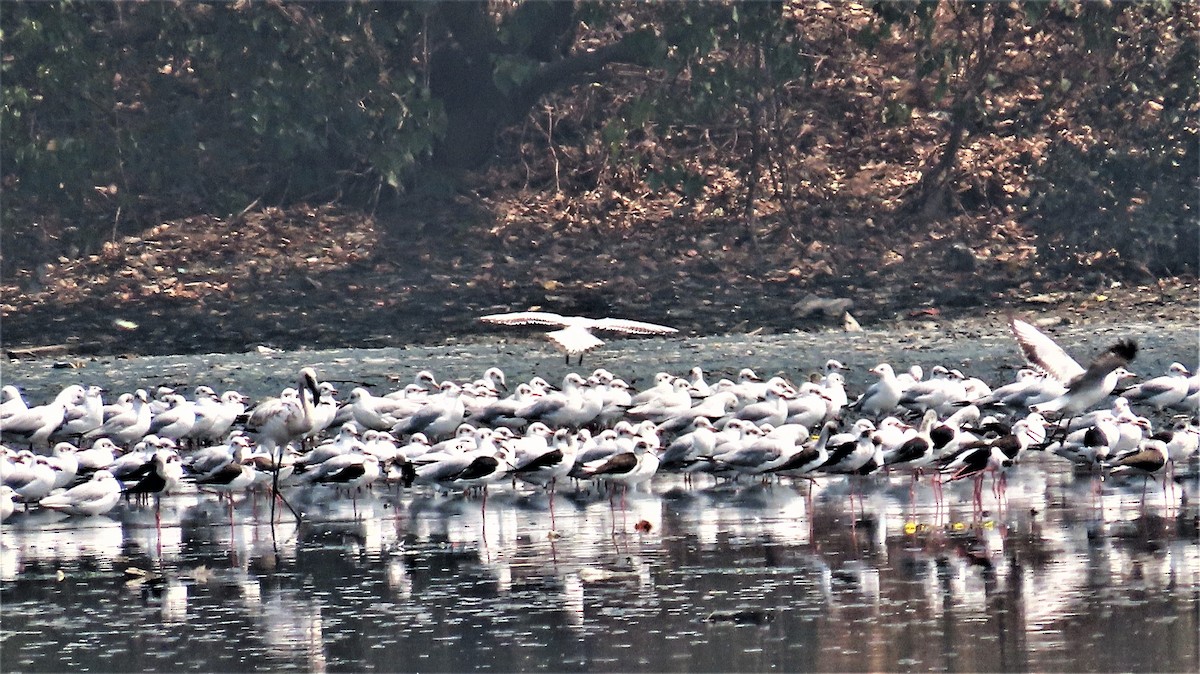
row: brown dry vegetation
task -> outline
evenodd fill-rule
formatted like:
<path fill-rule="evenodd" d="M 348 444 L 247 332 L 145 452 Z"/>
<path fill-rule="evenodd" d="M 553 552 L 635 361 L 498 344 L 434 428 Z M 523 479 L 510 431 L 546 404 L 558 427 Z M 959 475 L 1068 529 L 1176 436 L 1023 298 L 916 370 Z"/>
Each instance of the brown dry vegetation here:
<path fill-rule="evenodd" d="M 1030 174 L 1054 142 L 1093 147 L 1113 132 L 1088 125 L 1087 97 L 1048 105 L 1060 73 L 1084 65 L 1043 34 L 1009 36 L 1002 56 L 1008 78 L 985 94 L 1002 133 L 967 135 L 944 191 L 915 198 L 946 142 L 946 119 L 927 81 L 912 77 L 913 42 L 896 37 L 872 51 L 855 47 L 850 38 L 871 19 L 865 8 L 815 3 L 792 17 L 807 49 L 819 55 L 810 84 L 782 88 L 707 127 L 647 123 L 630 131 L 616 150 L 602 139 L 603 123 L 641 92 L 660 87 L 687 93 L 686 76 L 671 82 L 646 69 L 610 67 L 604 86 L 582 85 L 547 98 L 523 123 L 502 133 L 490 167 L 458 176 L 457 197 L 441 199 L 410 197 L 367 210 L 335 205 L 255 208 L 233 218 L 204 215 L 175 219 L 105 244 L 101 252 L 32 265 L 7 263 L 1 288 L 5 347 L 73 342 L 79 349 L 152 353 L 240 350 L 262 343 L 285 347 L 401 344 L 479 332 L 478 314 L 535 307 L 566 313 L 621 316 L 665 323 L 696 333 L 775 331 L 837 327 L 841 317 L 804 313 L 810 296 L 850 299 L 852 313 L 865 327 L 888 327 L 896 321 L 982 315 L 1003 310 L 1084 314 L 1115 309 L 1174 320 L 1196 320 L 1197 285 L 1191 276 L 1155 278 L 1142 263 L 1113 250 L 1052 255 L 1029 216 L 1037 185 Z M 703 177 L 699 194 L 648 183 L 650 174 L 678 165 Z M 1040 105 L 1051 113 L 1033 133 L 1023 127 L 1029 109 Z M 1135 125 L 1159 113 L 1150 101 L 1131 111 Z M 911 109 L 912 118 L 902 125 L 888 120 L 899 102 Z"/>

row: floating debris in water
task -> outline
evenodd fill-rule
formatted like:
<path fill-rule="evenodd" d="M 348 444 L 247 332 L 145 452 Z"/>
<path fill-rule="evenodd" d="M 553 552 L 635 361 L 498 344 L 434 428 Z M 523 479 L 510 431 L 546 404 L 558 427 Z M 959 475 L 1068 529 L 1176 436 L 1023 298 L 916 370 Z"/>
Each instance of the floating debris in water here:
<path fill-rule="evenodd" d="M 774 621 L 774 614 L 760 609 L 737 609 L 735 610 L 719 610 L 711 612 L 706 618 L 706 622 L 729 622 L 737 624 L 754 624 L 759 625 L 768 623 Z"/>

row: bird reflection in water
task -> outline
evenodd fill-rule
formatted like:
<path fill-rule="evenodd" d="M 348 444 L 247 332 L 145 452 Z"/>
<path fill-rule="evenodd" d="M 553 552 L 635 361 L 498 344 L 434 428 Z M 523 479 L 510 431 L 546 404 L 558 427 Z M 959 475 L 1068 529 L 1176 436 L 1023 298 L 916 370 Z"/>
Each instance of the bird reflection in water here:
<path fill-rule="evenodd" d="M 238 656 L 308 670 L 386 668 L 391 661 L 344 646 L 351 638 L 435 654 L 439 665 L 462 670 L 479 661 L 520 669 L 520 662 L 495 660 L 511 631 L 537 635 L 535 653 L 560 667 L 603 654 L 611 668 L 639 667 L 596 639 L 607 629 L 656 629 L 692 642 L 681 658 L 705 657 L 712 667 L 735 667 L 739 661 L 715 646 L 715 638 L 732 639 L 718 622 L 698 632 L 697 621 L 713 611 L 762 616 L 756 648 L 781 659 L 787 652 L 766 636 L 785 629 L 790 643 L 809 644 L 814 667 L 833 669 L 891 668 L 1044 669 L 1096 662 L 1068 659 L 1081 639 L 1124 668 L 1136 663 L 1080 632 L 1118 619 L 1139 620 L 1165 636 L 1193 628 L 1200 569 L 1194 506 L 1170 509 L 1139 504 L 1140 483 L 1104 495 L 1102 512 L 1088 505 L 1089 485 L 1021 466 L 1010 477 L 1007 509 L 977 512 L 968 502 L 939 509 L 923 488 L 911 504 L 906 477 L 864 483 L 862 504 L 850 515 L 843 490 L 819 487 L 811 494 L 782 485 L 723 485 L 708 489 L 674 484 L 630 494 L 625 513 L 610 509 L 606 496 L 562 494 L 552 525 L 546 500 L 497 491 L 485 512 L 461 496 L 364 495 L 353 513 L 336 504 L 298 504 L 312 519 L 268 523 L 247 503 L 238 503 L 231 526 L 226 509 L 172 496 L 163 499 L 163 525 L 156 529 L 148 510 L 119 508 L 109 516 L 46 522 L 14 517 L 0 531 L 6 617 L 34 624 L 47 603 L 100 611 L 98 619 L 79 618 L 83 629 L 144 631 L 150 625 L 111 625 L 112 578 L 132 565 L 156 574 L 156 580 L 116 594 L 117 606 L 129 601 L 154 610 L 158 624 L 200 629 L 235 618 L 250 626 Z M 72 592 L 32 580 L 63 569 Z M 14 632 L 6 632 L 6 652 L 36 648 Z M 53 625 L 37 627 L 44 639 L 70 638 Z M 433 638 L 462 633 L 452 653 Z M 85 568 L 99 571 L 98 580 L 76 581 Z M 35 649 L 44 662 L 54 662 L 44 645 Z M 1152 666 L 1166 667 L 1180 660 L 1150 659 Z M 222 644 L 195 645 L 221 655 Z M 1146 621 L 1166 611 L 1173 621 Z M 671 668 L 650 655 L 650 667 Z"/>

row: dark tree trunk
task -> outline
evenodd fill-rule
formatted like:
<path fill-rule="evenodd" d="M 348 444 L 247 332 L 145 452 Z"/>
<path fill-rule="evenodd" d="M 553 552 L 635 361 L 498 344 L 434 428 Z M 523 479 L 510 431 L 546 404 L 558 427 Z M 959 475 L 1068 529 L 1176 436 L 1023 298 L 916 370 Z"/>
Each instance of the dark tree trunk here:
<path fill-rule="evenodd" d="M 646 51 L 645 33 L 633 32 L 616 43 L 590 52 L 569 53 L 574 38 L 575 8 L 573 2 L 538 1 L 524 2 L 497 27 L 488 14 L 486 1 L 449 1 L 438 4 L 435 16 L 445 34 L 438 37 L 439 45 L 430 57 L 430 92 L 444 104 L 447 124 L 444 136 L 435 149 L 434 164 L 453 169 L 476 168 L 486 163 L 493 152 L 496 136 L 500 129 L 521 119 L 544 94 L 594 77 L 608 62 L 641 62 Z M 495 84 L 495 67 L 498 57 L 524 57 L 542 64 L 526 81 L 505 91 Z"/>

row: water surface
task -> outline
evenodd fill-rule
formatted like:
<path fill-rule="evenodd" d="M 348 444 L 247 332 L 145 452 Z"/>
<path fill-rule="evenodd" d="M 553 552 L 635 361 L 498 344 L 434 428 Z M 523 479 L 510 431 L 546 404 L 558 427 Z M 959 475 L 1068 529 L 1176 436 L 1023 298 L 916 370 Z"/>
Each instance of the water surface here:
<path fill-rule="evenodd" d="M 1014 471 L 1004 508 L 988 493 L 982 512 L 970 506 L 970 484 L 954 484 L 939 507 L 924 483 L 911 496 L 908 478 L 877 478 L 856 487 L 842 481 L 685 485 L 679 477 L 657 477 L 650 492 L 630 493 L 624 506 L 595 491 L 560 492 L 551 511 L 546 493 L 494 486 L 488 499 L 381 488 L 354 501 L 325 490 L 290 495 L 305 517 L 299 524 L 286 512 L 272 529 L 267 498 L 241 498 L 232 509 L 209 494 L 183 493 L 162 499 L 157 526 L 154 505 L 125 504 L 108 517 L 53 520 L 44 513 L 17 514 L 0 529 L 0 663 L 5 671 L 511 671 L 1026 670 L 1045 671 L 1196 671 L 1200 565 L 1195 505 L 1179 505 L 1186 497 L 1151 484 L 1143 504 L 1140 481 L 1106 485 L 1096 498 L 1090 477 L 1073 475 L 1038 455 Z"/>

